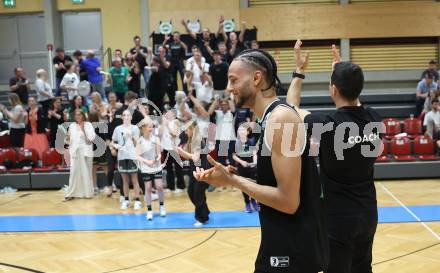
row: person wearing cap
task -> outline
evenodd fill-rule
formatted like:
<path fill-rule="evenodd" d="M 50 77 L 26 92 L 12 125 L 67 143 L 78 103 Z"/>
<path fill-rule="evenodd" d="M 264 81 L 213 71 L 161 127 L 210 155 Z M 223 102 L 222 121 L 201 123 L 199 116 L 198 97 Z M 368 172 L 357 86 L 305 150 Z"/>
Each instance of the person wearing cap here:
<path fill-rule="evenodd" d="M 104 89 L 103 81 L 103 77 L 101 73 L 102 69 L 100 60 L 99 59 L 95 57 L 95 54 L 93 50 L 89 50 L 88 49 L 86 58 L 84 59 L 80 65 L 81 69 L 83 69 L 87 72 L 88 78 L 88 82 L 89 80 L 92 90 L 92 92 L 98 92 L 101 96 L 104 101 L 107 102 L 107 98 Z"/>
<path fill-rule="evenodd" d="M 57 48 L 56 51 L 56 55 L 53 59 L 53 63 L 56 73 L 56 96 L 60 96 L 61 92 L 61 90 L 60 85 L 63 78 L 67 71 L 65 67 L 65 63 L 69 62 L 73 63 L 73 59 L 69 56 L 64 54 L 66 53 L 65 52 L 63 48 Z"/>

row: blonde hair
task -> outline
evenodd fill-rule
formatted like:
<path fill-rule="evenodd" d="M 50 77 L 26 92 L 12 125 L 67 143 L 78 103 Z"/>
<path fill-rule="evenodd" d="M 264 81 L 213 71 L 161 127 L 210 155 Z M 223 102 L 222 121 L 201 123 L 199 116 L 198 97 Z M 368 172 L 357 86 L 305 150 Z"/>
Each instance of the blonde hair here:
<path fill-rule="evenodd" d="M 43 74 L 47 73 L 45 69 L 38 69 L 36 72 L 36 77 L 37 79 L 41 79 L 43 75 Z"/>
<path fill-rule="evenodd" d="M 201 149 L 202 137 L 201 135 L 196 121 L 191 121 L 191 124 L 189 125 L 187 129 L 192 129 L 192 137 L 188 136 L 188 140 L 185 149 L 186 147 L 186 151 L 190 153 L 194 153 L 196 151 L 194 150 L 199 150 Z"/>
<path fill-rule="evenodd" d="M 99 93 L 95 91 L 96 92 L 92 92 L 91 97 L 93 97 L 97 98 L 99 106 L 100 105 L 102 104 L 102 96 L 99 94 L 101 93 Z"/>
<path fill-rule="evenodd" d="M 12 106 L 17 106 L 15 105 L 20 104 L 21 106 L 22 102 L 20 100 L 19 96 L 15 93 L 11 93 L 8 98 L 9 98 L 9 99 L 11 102 Z"/>
<path fill-rule="evenodd" d="M 85 122 L 87 121 L 87 117 L 84 111 L 80 109 L 76 109 L 74 112 L 74 115 L 79 114 L 81 115 L 83 119 L 82 121 Z"/>
<path fill-rule="evenodd" d="M 145 118 L 138 123 L 138 126 L 142 133 L 142 129 L 147 126 L 153 123 L 153 121 L 150 117 L 146 116 Z"/>

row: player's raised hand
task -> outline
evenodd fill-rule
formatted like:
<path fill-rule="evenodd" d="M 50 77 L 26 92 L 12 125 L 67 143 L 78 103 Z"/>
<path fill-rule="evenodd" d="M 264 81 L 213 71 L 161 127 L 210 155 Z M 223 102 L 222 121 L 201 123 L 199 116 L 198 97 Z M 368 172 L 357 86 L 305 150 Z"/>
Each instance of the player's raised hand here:
<path fill-rule="evenodd" d="M 308 64 L 309 56 L 309 52 L 307 52 L 304 54 L 301 53 L 301 48 L 302 42 L 301 40 L 297 40 L 294 47 L 294 55 L 296 63 L 296 67 L 298 71 L 298 72 L 302 72 L 307 68 Z"/>
<path fill-rule="evenodd" d="M 334 69 L 334 67 L 337 63 L 341 62 L 341 57 L 339 51 L 336 46 L 336 45 L 333 44 L 332 47 L 332 52 L 333 58 L 332 65 L 332 69 Z"/>

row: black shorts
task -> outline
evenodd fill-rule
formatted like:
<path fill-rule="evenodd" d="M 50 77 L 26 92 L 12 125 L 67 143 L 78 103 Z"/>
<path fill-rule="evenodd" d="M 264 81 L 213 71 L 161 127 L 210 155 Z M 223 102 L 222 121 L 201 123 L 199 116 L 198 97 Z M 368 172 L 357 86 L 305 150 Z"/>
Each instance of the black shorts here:
<path fill-rule="evenodd" d="M 118 169 L 119 173 L 137 173 L 138 171 L 138 167 L 135 161 L 134 160 L 126 159 L 124 160 L 119 160 L 118 163 Z"/>
<path fill-rule="evenodd" d="M 140 174 L 141 178 L 141 181 L 146 182 L 154 182 L 156 178 L 157 179 L 161 179 L 162 177 L 162 172 L 157 172 L 159 173 L 152 173 L 154 174 L 146 173 L 142 173 Z"/>

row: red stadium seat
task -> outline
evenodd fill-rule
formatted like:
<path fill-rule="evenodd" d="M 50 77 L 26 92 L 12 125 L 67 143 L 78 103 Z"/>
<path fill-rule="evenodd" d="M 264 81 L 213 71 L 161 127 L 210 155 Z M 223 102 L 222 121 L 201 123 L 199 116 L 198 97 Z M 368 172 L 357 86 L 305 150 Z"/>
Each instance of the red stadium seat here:
<path fill-rule="evenodd" d="M 62 164 L 62 158 L 61 154 L 59 154 L 57 150 L 53 148 L 50 148 L 42 153 L 42 167 L 40 168 L 34 168 L 35 173 L 36 172 L 49 172 L 53 170 L 58 166 Z"/>
<path fill-rule="evenodd" d="M 421 120 L 417 118 L 412 117 L 404 120 L 404 132 L 408 134 L 408 137 L 413 138 L 414 138 L 417 136 L 422 134 L 422 122 Z"/>
<path fill-rule="evenodd" d="M 434 144 L 432 138 L 428 136 L 423 136 L 423 135 L 415 138 L 414 142 L 414 146 L 415 154 L 419 155 L 418 156 L 418 159 L 425 161 L 437 160 L 440 158 L 439 157 L 435 155 L 434 148 Z"/>
<path fill-rule="evenodd" d="M 22 162 L 26 160 L 28 160 L 32 161 L 34 165 L 32 166 L 37 166 L 39 158 L 38 153 L 35 149 L 20 148 L 18 152 L 18 162 Z"/>
<path fill-rule="evenodd" d="M 0 148 L 6 148 L 11 147 L 10 138 L 9 134 L 1 136 L 0 137 Z"/>
<path fill-rule="evenodd" d="M 383 148 L 381 155 L 379 157 L 378 156 L 376 161 L 379 162 L 389 162 L 391 160 L 388 156 L 389 150 L 388 146 L 388 142 L 384 139 L 382 141 L 382 150 Z"/>
<path fill-rule="evenodd" d="M 394 137 L 393 136 L 398 134 L 401 133 L 401 127 L 400 122 L 398 119 L 390 118 L 386 118 L 388 119 L 384 119 L 383 122 L 384 123 L 386 132 L 385 133 L 385 137 L 386 139 L 390 139 Z"/>
<path fill-rule="evenodd" d="M 394 137 L 391 141 L 391 152 L 394 156 L 394 159 L 398 161 L 414 161 L 415 157 L 411 155 L 411 146 L 410 141 L 408 137 Z"/>
<path fill-rule="evenodd" d="M 12 148 L 8 148 L 4 149 L 1 149 L 0 152 L 0 165 L 5 165 L 6 162 L 4 161 L 9 161 L 9 164 L 10 162 L 12 168 L 15 166 L 16 162 L 16 153 L 14 149 Z"/>

